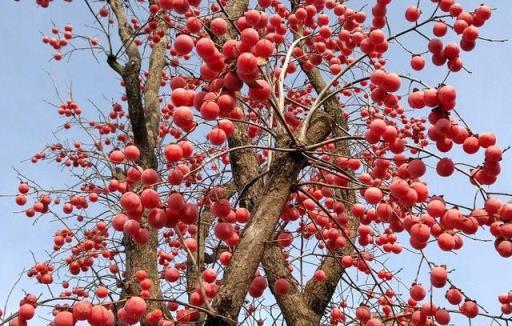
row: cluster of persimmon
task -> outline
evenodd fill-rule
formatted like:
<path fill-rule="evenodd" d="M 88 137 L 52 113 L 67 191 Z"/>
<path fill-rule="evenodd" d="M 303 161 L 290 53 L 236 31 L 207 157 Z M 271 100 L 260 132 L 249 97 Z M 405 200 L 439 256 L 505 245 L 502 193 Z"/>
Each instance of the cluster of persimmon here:
<path fill-rule="evenodd" d="M 64 32 L 61 33 L 60 29 L 57 27 L 53 27 L 50 32 L 56 37 L 51 37 L 46 35 L 42 37 L 43 44 L 47 44 L 55 49 L 55 54 L 54 52 L 53 58 L 59 62 L 62 58 L 61 49 L 67 46 L 69 42 L 73 37 L 73 26 L 70 24 L 66 24 L 64 27 Z"/>
<path fill-rule="evenodd" d="M 58 113 L 66 117 L 69 117 L 73 115 L 79 115 L 81 114 L 81 110 L 77 103 L 71 100 L 68 100 L 67 102 L 60 105 L 58 109 Z"/>
<path fill-rule="evenodd" d="M 27 276 L 30 277 L 36 277 L 37 281 L 42 284 L 52 284 L 53 282 L 53 277 L 52 273 L 54 270 L 54 265 L 45 263 L 39 262 L 28 271 L 27 272 Z"/>

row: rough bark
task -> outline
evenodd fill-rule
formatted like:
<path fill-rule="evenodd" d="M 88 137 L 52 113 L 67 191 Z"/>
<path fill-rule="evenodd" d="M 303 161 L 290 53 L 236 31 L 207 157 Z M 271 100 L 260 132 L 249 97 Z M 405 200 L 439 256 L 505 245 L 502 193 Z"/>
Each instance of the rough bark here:
<path fill-rule="evenodd" d="M 218 315 L 226 318 L 210 316 L 207 321 L 206 325 L 232 325 L 231 320 L 237 320 L 242 305 L 255 272 L 262 259 L 266 241 L 272 236 L 283 207 L 293 189 L 294 182 L 308 159 L 298 151 L 278 155 L 271 166 L 266 185 L 255 208 L 250 221 L 246 227 L 240 241 L 233 254 L 232 260 L 226 269 L 224 275 L 224 283 L 219 289 L 213 305 Z M 320 114 L 314 120 L 309 129 L 307 135 L 308 143 L 312 144 L 321 141 L 327 137 L 330 132 L 331 122 L 327 115 Z"/>
<path fill-rule="evenodd" d="M 253 248 L 257 241 L 272 238 L 274 225 L 289 194 L 289 188 L 295 178 L 286 177 L 282 185 L 285 195 L 280 194 L 281 198 L 275 197 L 274 193 L 264 186 L 262 180 L 256 180 L 259 165 L 252 150 L 231 151 L 230 158 L 234 181 L 241 196 L 240 203 L 252 211 L 251 224 L 247 226 L 242 239 L 233 258 L 233 263 L 226 271 L 224 279 L 225 285 L 220 289 L 214 305 L 219 315 L 223 315 L 229 311 L 226 317 L 236 320 L 247 291 L 248 286 L 259 263 L 258 254 L 262 245 L 256 247 L 257 255 L 253 255 Z M 319 311 L 314 311 L 311 305 L 320 301 L 309 290 L 305 298 L 298 288 L 287 268 L 286 261 L 282 256 L 280 249 L 276 245 L 263 246 L 262 262 L 271 285 L 277 278 L 286 277 L 292 285 L 290 293 L 284 296 L 275 297 L 287 323 L 291 325 L 319 325 L 321 317 L 325 311 L 325 306 Z M 321 288 L 321 294 L 327 295 L 327 302 L 329 301 L 342 273 L 339 263 L 335 258 L 326 260 L 321 266 L 328 267 L 328 286 Z M 247 7 L 247 0 L 235 0 L 229 2 L 224 12 L 229 20 L 241 16 Z M 247 138 L 245 125 L 238 123 L 236 133 L 230 138 L 228 143 L 231 148 L 249 144 L 251 140 Z M 336 99 L 332 97 L 324 106 L 325 111 L 329 113 L 336 122 L 344 121 L 340 106 Z M 325 83 L 319 85 L 319 80 L 323 82 L 319 73 L 316 69 L 310 77 L 317 80 L 316 90 L 325 87 Z M 208 321 L 209 325 L 226 323 L 225 319 L 210 317 Z M 274 215 L 270 222 L 256 214 L 264 210 L 267 216 Z M 231 38 L 236 37 L 238 31 L 231 24 L 229 34 Z M 267 178 L 269 186 L 275 184 L 274 175 Z M 280 170 L 296 169 L 298 168 L 281 165 Z M 245 264 L 249 252 L 252 257 L 251 264 Z M 259 224 L 264 224 L 268 229 L 258 230 Z M 313 289 L 322 285 L 311 283 L 309 288 Z M 264 233 L 266 237 L 253 234 L 257 231 Z M 278 198 L 279 202 L 270 203 L 269 198 L 274 199 Z M 222 44 L 226 40 L 218 38 L 217 43 Z M 275 162 L 270 170 L 272 174 L 276 166 Z M 268 223 L 257 223 L 257 218 Z M 242 242 L 252 249 L 242 247 Z M 267 211 L 266 206 L 275 210 Z M 240 270 L 237 274 L 232 270 Z M 293 174 L 297 171 L 288 171 Z M 245 251 L 245 256 L 241 254 Z"/>
<path fill-rule="evenodd" d="M 107 61 L 112 68 L 120 74 L 125 84 L 129 116 L 132 129 L 134 144 L 142 151 L 138 164 L 144 168 L 159 168 L 155 148 L 158 139 L 160 117 L 159 94 L 162 72 L 165 66 L 165 50 L 167 41 L 165 37 L 154 47 L 151 54 L 147 80 L 143 93 L 140 88 L 141 55 L 134 41 L 134 32 L 128 21 L 125 9 L 119 0 L 107 0 L 118 22 L 118 33 L 129 59 L 123 67 L 114 56 L 110 55 Z M 161 298 L 160 278 L 157 265 L 158 231 L 150 229 L 148 242 L 143 245 L 138 245 L 128 237 L 124 237 L 123 242 L 125 246 L 126 261 L 125 286 L 121 299 L 131 296 L 139 295 L 140 287 L 135 278 L 135 273 L 139 270 L 145 270 L 152 282 L 151 294 L 152 298 Z M 161 307 L 159 302 L 153 301 L 148 303 L 148 311 Z M 158 29 L 166 32 L 167 26 L 161 19 L 158 23 Z M 142 223 L 146 222 L 144 217 Z"/>
<path fill-rule="evenodd" d="M 288 326 L 308 326 L 319 325 L 321 316 L 312 309 L 304 299 L 303 295 L 295 279 L 289 271 L 286 261 L 283 256 L 281 249 L 274 243 L 268 243 L 264 252 L 262 261 L 268 281 L 270 285 L 270 289 L 276 300 Z M 286 278 L 291 287 L 285 295 L 278 295 L 274 293 L 273 284 L 280 278 Z"/>
<path fill-rule="evenodd" d="M 239 201 L 241 206 L 251 210 L 256 203 L 262 183 L 260 179 L 253 179 L 259 174 L 259 164 L 256 156 L 253 150 L 249 148 L 233 151 L 229 153 L 231 167 L 234 172 L 233 177 L 234 182 L 239 192 L 244 190 L 244 194 Z M 249 4 L 249 0 L 231 0 L 223 10 L 221 16 L 228 21 L 228 32 L 226 36 L 219 37 L 212 35 L 213 38 L 218 45 L 223 45 L 228 39 L 237 39 L 239 32 L 235 23 L 238 17 L 242 16 L 247 9 Z M 247 134 L 247 124 L 240 122 L 234 122 L 236 128 L 234 133 L 228 140 L 228 147 L 233 148 L 251 144 L 251 142 Z"/>
<path fill-rule="evenodd" d="M 304 290 L 304 299 L 309 307 L 320 316 L 324 314 L 326 309 L 343 274 L 344 270 L 340 263 L 340 257 L 344 255 L 350 255 L 354 253 L 354 249 L 348 243 L 345 247 L 335 251 L 334 255 L 326 256 L 319 266 L 318 270 L 322 270 L 326 274 L 327 280 L 321 282 L 311 279 L 307 284 Z M 342 130 L 348 131 L 348 125 L 346 120 L 343 115 L 343 111 L 339 102 L 333 95 L 327 99 L 323 105 L 324 111 L 330 115 L 336 123 L 333 129 L 333 136 L 347 136 Z M 310 71 L 305 72 L 311 84 L 318 94 L 327 86 L 318 69 L 314 69 Z M 352 190 L 336 190 L 334 195 L 345 202 L 347 211 L 350 211 L 351 206 L 356 200 L 355 192 Z M 336 150 L 336 154 L 347 157 L 351 156 L 349 145 L 349 141 L 335 142 Z M 358 224 L 352 218 L 349 223 L 349 230 L 354 231 Z M 327 92 L 326 96 L 330 95 Z"/>

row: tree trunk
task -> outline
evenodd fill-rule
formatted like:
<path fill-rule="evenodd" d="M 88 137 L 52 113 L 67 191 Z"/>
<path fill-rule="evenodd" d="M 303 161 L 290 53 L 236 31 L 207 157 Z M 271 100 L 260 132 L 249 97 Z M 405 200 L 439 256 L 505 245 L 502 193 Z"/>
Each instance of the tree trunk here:
<path fill-rule="evenodd" d="M 209 316 L 206 325 L 235 325 L 250 284 L 261 261 L 267 240 L 271 238 L 283 208 L 288 199 L 298 175 L 307 161 L 306 157 L 299 150 L 295 152 L 279 154 L 271 166 L 267 184 L 263 189 L 258 202 L 253 211 L 250 222 L 246 227 L 234 252 L 231 262 L 226 269 L 224 275 L 224 283 L 219 289 L 214 301 L 214 308 L 219 316 Z M 326 138 L 330 132 L 331 122 L 327 115 L 319 114 L 312 123 L 308 131 L 308 143 L 314 144 Z"/>

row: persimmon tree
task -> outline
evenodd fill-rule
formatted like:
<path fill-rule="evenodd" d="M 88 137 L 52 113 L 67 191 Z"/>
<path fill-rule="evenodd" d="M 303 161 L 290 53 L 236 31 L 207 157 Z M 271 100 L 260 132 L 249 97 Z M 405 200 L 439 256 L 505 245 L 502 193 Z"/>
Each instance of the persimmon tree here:
<path fill-rule="evenodd" d="M 94 326 L 203 324 L 207 325 L 270 324 L 284 321 L 287 325 L 447 325 L 454 316 L 486 318 L 504 326 L 512 309 L 512 292 L 501 294 L 496 301 L 503 314 L 489 314 L 469 291 L 457 287 L 457 272 L 451 273 L 449 261 L 434 261 L 422 251 L 429 246 L 444 251 L 464 250 L 464 242 L 490 236 L 495 243 L 478 242 L 501 257 L 512 257 L 512 205 L 507 194 L 492 189 L 499 175 L 504 152 L 493 133 L 469 128 L 457 106 L 457 85 L 450 85 L 450 74 L 468 72 L 462 60 L 476 47 L 495 41 L 479 36 L 494 10 L 484 4 L 472 9 L 452 0 L 412 1 L 405 12 L 396 13 L 395 1 L 291 0 L 215 0 L 73 0 L 81 4 L 81 20 L 62 26 L 52 26 L 41 42 L 54 49 L 52 65 L 92 55 L 102 63 L 89 69 L 112 69 L 119 78 L 111 80 L 120 90 L 111 103 L 97 99 L 80 104 L 73 97 L 61 98 L 55 114 L 62 120 L 61 141 L 45 146 L 31 158 L 34 164 L 56 164 L 73 180 L 71 186 L 47 187 L 22 174 L 15 201 L 29 219 L 60 221 L 53 240 L 53 252 L 30 266 L 26 275 L 42 286 L 29 290 L 16 311 L 6 312 L 0 323 L 15 326 L 33 324 L 37 314 L 56 326 L 87 323 Z M 467 201 L 460 203 L 429 190 L 429 185 L 450 180 L 455 175 L 464 175 Z M 407 276 L 387 268 L 388 257 L 412 252 L 419 260 L 402 262 Z M 35 0 L 42 9 L 53 6 L 66 7 L 71 0 Z M 436 68 L 436 81 L 420 78 L 420 71 Z M 467 161 L 456 162 L 453 152 L 462 152 Z M 405 62 L 401 69 L 390 67 Z"/>

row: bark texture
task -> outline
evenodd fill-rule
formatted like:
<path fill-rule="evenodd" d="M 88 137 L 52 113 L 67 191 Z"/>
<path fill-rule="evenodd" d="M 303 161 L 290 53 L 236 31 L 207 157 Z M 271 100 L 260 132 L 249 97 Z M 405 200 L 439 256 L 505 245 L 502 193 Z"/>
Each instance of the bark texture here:
<path fill-rule="evenodd" d="M 287 201 L 299 173 L 306 163 L 306 158 L 298 151 L 278 155 L 270 168 L 270 173 L 267 178 L 268 183 L 263 187 L 263 191 L 252 213 L 250 222 L 246 227 L 238 245 L 235 250 L 231 261 L 224 273 L 224 283 L 219 289 L 213 306 L 218 314 L 228 319 L 212 316 L 208 318 L 206 325 L 229 325 L 234 323 L 228 320 L 237 320 L 242 305 L 253 277 L 261 261 L 267 240 L 271 238 L 283 207 Z M 313 121 L 307 133 L 309 142 L 314 143 L 321 141 L 327 137 L 330 132 L 331 122 L 327 115 L 321 114 Z"/>
<path fill-rule="evenodd" d="M 118 33 L 126 52 L 128 59 L 125 65 L 121 65 L 113 55 L 109 56 L 107 61 L 114 71 L 119 73 L 125 84 L 129 116 L 132 129 L 134 142 L 141 152 L 141 156 L 138 164 L 143 168 L 158 168 L 158 161 L 156 153 L 156 146 L 158 141 L 160 118 L 159 94 L 162 72 L 166 64 L 165 59 L 165 52 L 167 41 L 165 37 L 153 47 L 150 57 L 147 79 L 142 91 L 140 85 L 140 78 L 142 57 L 134 41 L 134 31 L 127 19 L 126 9 L 120 0 L 107 0 L 118 22 Z M 148 242 L 143 245 L 137 244 L 126 235 L 123 240 L 126 257 L 126 269 L 122 299 L 132 296 L 138 296 L 141 288 L 135 278 L 135 273 L 139 270 L 145 270 L 152 282 L 151 296 L 158 299 L 162 298 L 157 262 L 158 231 L 150 229 Z M 161 306 L 160 302 L 151 300 L 148 304 L 148 312 Z M 167 26 L 163 19 L 158 19 L 158 30 L 166 32 Z M 144 216 L 141 224 L 145 223 L 146 218 Z M 143 321 L 141 325 L 146 325 Z"/>

